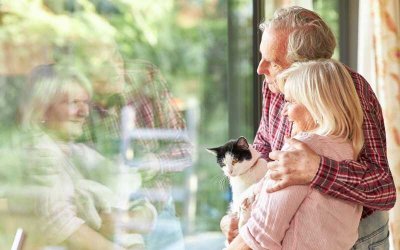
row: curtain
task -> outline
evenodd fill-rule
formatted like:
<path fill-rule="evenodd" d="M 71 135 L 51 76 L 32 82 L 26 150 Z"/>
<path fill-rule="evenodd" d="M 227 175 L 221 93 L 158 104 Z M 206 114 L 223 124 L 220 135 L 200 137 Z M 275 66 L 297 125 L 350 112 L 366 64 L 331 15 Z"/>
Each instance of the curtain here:
<path fill-rule="evenodd" d="M 400 114 L 400 15 L 400 5 L 399 0 L 368 0 L 370 1 L 360 1 L 359 25 L 358 71 L 370 82 L 382 105 L 385 121 L 387 140 L 389 164 L 396 184 L 397 192 L 397 201 L 400 200 Z M 390 212 L 390 226 L 393 248 L 400 249 L 400 202 L 397 202 L 395 206 Z"/>

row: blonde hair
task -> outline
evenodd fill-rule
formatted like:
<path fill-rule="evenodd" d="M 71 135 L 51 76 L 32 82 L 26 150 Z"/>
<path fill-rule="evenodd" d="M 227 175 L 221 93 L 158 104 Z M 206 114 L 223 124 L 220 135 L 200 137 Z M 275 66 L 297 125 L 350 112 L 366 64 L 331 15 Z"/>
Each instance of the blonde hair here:
<path fill-rule="evenodd" d="M 323 135 L 331 135 L 337 137 L 348 139 L 352 142 L 355 159 L 357 157 L 362 148 L 364 143 L 364 139 L 362 126 L 363 122 L 363 113 L 360 101 L 351 77 L 346 67 L 339 62 L 332 59 L 323 59 L 319 60 L 297 63 L 295 63 L 289 68 L 281 73 L 278 77 L 278 85 L 285 98 L 296 102 L 305 106 L 317 124 L 317 128 L 313 132 Z"/>
<path fill-rule="evenodd" d="M 21 126 L 27 128 L 39 124 L 42 120 L 47 110 L 55 103 L 62 93 L 70 91 L 74 86 L 73 84 L 79 85 L 86 90 L 90 97 L 92 96 L 92 88 L 89 81 L 82 75 L 76 71 L 51 64 L 46 65 L 40 65 L 33 69 L 29 76 L 26 88 L 21 98 L 19 109 L 19 121 Z"/>
<path fill-rule="evenodd" d="M 298 6 L 291 6 L 291 7 L 279 9 L 275 12 L 273 18 L 259 25 L 263 32 L 267 27 L 279 31 L 283 31 L 288 34 L 287 47 L 287 60 L 292 63 L 301 61 L 314 60 L 323 58 L 328 59 L 332 57 L 336 44 L 335 38 L 332 31 L 319 15 L 314 12 Z"/>

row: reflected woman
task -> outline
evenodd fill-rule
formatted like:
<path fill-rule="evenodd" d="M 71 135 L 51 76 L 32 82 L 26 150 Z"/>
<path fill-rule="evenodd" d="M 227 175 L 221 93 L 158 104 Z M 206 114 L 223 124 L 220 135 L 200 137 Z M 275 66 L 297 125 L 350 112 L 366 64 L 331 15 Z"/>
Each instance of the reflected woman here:
<path fill-rule="evenodd" d="M 114 229 L 121 215 L 130 222 L 129 227 L 124 229 L 130 233 L 145 233 L 151 230 L 156 216 L 155 208 L 149 203 L 144 201 L 136 204 L 134 211 L 126 212 L 119 212 L 117 217 L 112 209 L 115 197 L 112 191 L 106 186 L 110 176 L 114 170 L 112 165 L 101 155 L 85 145 L 73 143 L 83 133 L 83 126 L 89 113 L 89 104 L 92 92 L 90 83 L 82 76 L 77 73 L 65 69 L 61 70 L 55 65 L 43 65 L 34 69 L 30 77 L 28 86 L 20 107 L 21 125 L 25 135 L 25 150 L 28 164 L 24 166 L 26 187 L 33 187 L 41 191 L 34 195 L 33 202 L 29 205 L 33 214 L 37 217 L 39 222 L 38 227 L 40 235 L 36 241 L 37 244 L 52 245 L 62 245 L 70 249 L 126 249 L 139 249 L 144 247 L 142 237 L 138 234 L 132 234 L 133 240 L 125 244 L 119 244 L 112 242 L 115 235 Z"/>

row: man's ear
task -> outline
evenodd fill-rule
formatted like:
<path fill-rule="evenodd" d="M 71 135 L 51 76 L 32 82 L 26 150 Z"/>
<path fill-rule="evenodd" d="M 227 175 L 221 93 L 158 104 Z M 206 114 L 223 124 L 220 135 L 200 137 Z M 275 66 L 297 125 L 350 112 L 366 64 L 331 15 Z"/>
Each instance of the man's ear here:
<path fill-rule="evenodd" d="M 216 156 L 217 156 L 220 151 L 220 147 L 215 147 L 217 148 L 206 148 L 207 151 Z"/>
<path fill-rule="evenodd" d="M 245 150 L 248 150 L 249 149 L 249 145 L 246 138 L 242 136 L 240 137 L 239 137 L 236 143 L 239 147 Z"/>

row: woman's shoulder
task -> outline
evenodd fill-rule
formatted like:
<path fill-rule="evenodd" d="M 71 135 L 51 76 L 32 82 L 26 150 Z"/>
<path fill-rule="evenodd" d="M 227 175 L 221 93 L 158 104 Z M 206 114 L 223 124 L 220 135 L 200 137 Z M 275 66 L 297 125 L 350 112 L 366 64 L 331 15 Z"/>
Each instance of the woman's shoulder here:
<path fill-rule="evenodd" d="M 76 160 L 81 164 L 85 165 L 85 168 L 92 169 L 104 164 L 109 163 L 109 160 L 102 155 L 97 151 L 89 146 L 83 143 L 70 143 L 69 147 L 71 151 L 71 157 Z"/>
<path fill-rule="evenodd" d="M 292 137 L 307 144 L 313 145 L 318 144 L 332 143 L 335 140 L 329 136 L 321 135 L 314 133 L 305 132 L 301 132 Z"/>
<path fill-rule="evenodd" d="M 353 158 L 353 150 L 352 143 L 346 139 L 333 136 L 325 135 L 318 135 L 320 134 L 302 132 L 302 133 L 297 134 L 294 138 L 303 142 L 318 154 L 328 157 L 334 160 L 345 160 Z"/>

